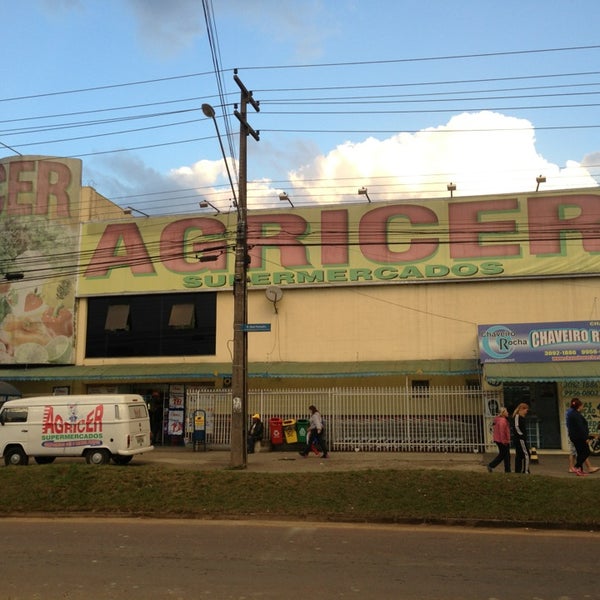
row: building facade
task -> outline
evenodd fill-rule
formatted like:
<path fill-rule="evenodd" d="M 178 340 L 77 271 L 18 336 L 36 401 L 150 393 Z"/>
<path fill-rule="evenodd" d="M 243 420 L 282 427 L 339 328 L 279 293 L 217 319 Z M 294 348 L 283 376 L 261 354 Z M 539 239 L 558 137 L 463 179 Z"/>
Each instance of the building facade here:
<path fill-rule="evenodd" d="M 286 398 L 289 391 L 360 389 L 371 399 L 382 389 L 404 389 L 417 402 L 410 412 L 448 417 L 442 408 L 426 409 L 436 389 L 477 390 L 477 404 L 461 409 L 466 417 L 477 413 L 482 445 L 489 444 L 489 422 L 499 402 L 511 407 L 522 401 L 529 402 L 538 448 L 565 450 L 564 412 L 572 395 L 581 397 L 594 427 L 600 398 L 600 342 L 597 338 L 600 261 L 600 190 L 593 189 L 541 193 L 329 206 L 248 212 L 248 382 L 250 394 L 261 390 L 274 395 L 270 411 L 293 416 L 299 409 L 294 402 L 277 410 L 277 394 Z M 114 391 L 143 393 L 156 416 L 157 438 L 173 443 L 186 439 L 175 432 L 190 429 L 190 397 L 228 392 L 232 374 L 234 251 L 237 221 L 235 213 L 136 217 L 82 184 L 79 160 L 32 156 L 0 160 L 0 226 L 4 235 L 0 257 L 0 379 L 18 387 L 26 395 Z M 524 350 L 536 331 L 576 331 L 580 333 L 552 334 L 550 342 Z M 397 421 L 407 411 L 387 397 L 380 414 Z M 376 411 L 368 400 L 364 410 L 352 403 L 352 413 Z M 401 449 L 401 439 L 390 445 Z"/>

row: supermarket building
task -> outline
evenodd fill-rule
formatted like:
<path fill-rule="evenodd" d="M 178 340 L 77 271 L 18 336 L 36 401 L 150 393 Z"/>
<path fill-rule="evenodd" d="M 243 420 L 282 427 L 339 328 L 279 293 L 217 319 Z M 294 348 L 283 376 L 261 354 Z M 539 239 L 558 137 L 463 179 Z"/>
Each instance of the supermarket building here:
<path fill-rule="evenodd" d="M 504 195 L 248 211 L 248 365 L 249 413 L 260 411 L 263 417 L 304 418 L 308 404 L 315 404 L 327 415 L 333 449 L 479 451 L 490 446 L 490 424 L 498 406 L 529 402 L 532 442 L 540 449 L 565 450 L 564 412 L 571 397 L 580 396 L 592 428 L 597 427 L 600 396 L 600 263 L 600 190 L 594 188 Z M 143 394 L 152 410 L 156 443 L 183 444 L 191 440 L 195 410 L 207 411 L 209 442 L 228 445 L 233 328 L 233 265 L 236 230 L 236 213 L 136 217 L 81 183 L 81 161 L 50 157 L 22 156 L 0 160 L 0 224 L 3 240 L 0 264 L 0 380 L 18 387 L 23 395 L 129 391 Z"/>

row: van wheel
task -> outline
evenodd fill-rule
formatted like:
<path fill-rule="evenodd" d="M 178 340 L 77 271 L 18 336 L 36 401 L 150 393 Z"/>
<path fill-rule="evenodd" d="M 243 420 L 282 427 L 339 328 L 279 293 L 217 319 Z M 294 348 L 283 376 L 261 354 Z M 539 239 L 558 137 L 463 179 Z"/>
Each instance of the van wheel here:
<path fill-rule="evenodd" d="M 4 451 L 6 452 L 4 454 L 5 466 L 24 466 L 28 465 L 29 458 L 21 447 L 11 447 Z"/>
<path fill-rule="evenodd" d="M 54 462 L 56 457 L 52 456 L 37 456 L 35 457 L 34 458 L 35 462 L 40 465 L 46 464 L 50 464 Z"/>
<path fill-rule="evenodd" d="M 110 459 L 110 452 L 106 449 L 95 449 L 93 450 L 89 450 L 86 454 L 86 462 L 89 464 L 99 465 L 103 465 L 108 463 Z"/>
<path fill-rule="evenodd" d="M 113 454 L 111 458 L 112 458 L 113 462 L 118 465 L 126 465 L 131 461 L 133 457 L 132 455 L 128 456 Z"/>

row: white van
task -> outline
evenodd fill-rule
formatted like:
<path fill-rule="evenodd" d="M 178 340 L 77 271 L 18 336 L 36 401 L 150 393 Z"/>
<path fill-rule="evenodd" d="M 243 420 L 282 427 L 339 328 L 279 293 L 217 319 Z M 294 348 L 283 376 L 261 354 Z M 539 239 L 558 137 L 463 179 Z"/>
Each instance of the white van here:
<path fill-rule="evenodd" d="M 4 459 L 6 465 L 27 465 L 31 455 L 38 464 L 52 463 L 57 457 L 85 457 L 88 464 L 107 464 L 111 459 L 117 464 L 128 464 L 134 455 L 152 450 L 148 408 L 142 397 L 134 394 L 97 394 L 93 395 L 50 396 L 26 398 L 6 401 L 0 410 L 0 454 Z"/>

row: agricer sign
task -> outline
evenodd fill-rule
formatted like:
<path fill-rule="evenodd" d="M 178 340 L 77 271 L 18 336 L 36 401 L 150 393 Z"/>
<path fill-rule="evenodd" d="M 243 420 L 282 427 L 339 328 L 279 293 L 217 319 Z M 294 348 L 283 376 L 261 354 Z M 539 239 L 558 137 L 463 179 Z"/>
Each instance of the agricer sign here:
<path fill-rule="evenodd" d="M 597 234 L 600 220 L 600 190 L 462 199 L 380 203 L 274 211 L 248 211 L 248 285 L 328 286 L 486 280 L 513 277 L 532 277 L 599 273 L 600 238 Z M 236 215 L 165 217 L 87 223 L 83 226 L 81 256 L 83 261 L 78 290 L 82 296 L 128 292 L 133 293 L 168 290 L 199 291 L 231 288 L 233 282 Z"/>

